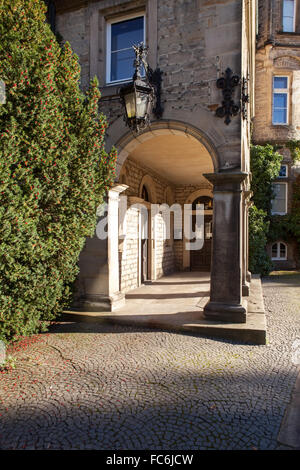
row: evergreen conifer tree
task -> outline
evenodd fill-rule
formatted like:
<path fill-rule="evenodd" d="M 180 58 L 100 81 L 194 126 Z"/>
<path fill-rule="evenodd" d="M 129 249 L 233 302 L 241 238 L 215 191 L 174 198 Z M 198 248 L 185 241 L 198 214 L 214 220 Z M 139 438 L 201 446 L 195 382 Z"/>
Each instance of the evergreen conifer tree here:
<path fill-rule="evenodd" d="M 89 90 L 85 96 L 79 88 L 80 70 L 77 57 L 73 53 L 68 42 L 61 48 L 45 19 L 46 8 L 42 0 L 0 0 L 0 77 L 6 84 L 6 103 L 0 106 L 0 339 L 12 340 L 21 335 L 28 335 L 39 331 L 61 311 L 70 298 L 70 286 L 77 276 L 77 262 L 86 238 L 94 233 L 96 221 L 96 208 L 102 202 L 105 191 L 113 181 L 116 153 L 114 149 L 108 155 L 104 149 L 104 136 L 107 125 L 105 118 L 98 110 L 99 92 L 96 79 L 92 82 Z"/>

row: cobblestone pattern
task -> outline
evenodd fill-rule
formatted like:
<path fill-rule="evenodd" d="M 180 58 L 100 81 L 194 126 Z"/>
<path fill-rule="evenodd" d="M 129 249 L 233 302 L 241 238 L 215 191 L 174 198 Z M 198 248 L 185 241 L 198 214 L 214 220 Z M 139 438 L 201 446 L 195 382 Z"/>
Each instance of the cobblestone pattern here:
<path fill-rule="evenodd" d="M 219 341 L 187 335 L 106 325 L 98 323 L 65 324 L 53 326 L 50 334 L 38 336 L 27 346 L 11 352 L 17 359 L 16 370 L 0 374 L 0 449 L 117 449 L 272 449 L 281 448 L 276 438 L 297 374 L 297 367 L 291 363 L 291 346 L 299 331 L 299 306 L 287 297 L 293 286 L 282 288 L 267 282 L 265 287 L 270 343 L 266 346 L 243 345 L 228 341 Z"/>

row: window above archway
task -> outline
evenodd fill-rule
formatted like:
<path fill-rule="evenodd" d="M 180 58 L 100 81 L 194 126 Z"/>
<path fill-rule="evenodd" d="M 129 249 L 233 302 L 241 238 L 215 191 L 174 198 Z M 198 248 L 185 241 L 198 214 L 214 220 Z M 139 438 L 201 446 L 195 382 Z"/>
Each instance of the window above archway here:
<path fill-rule="evenodd" d="M 211 197 L 207 196 L 201 196 L 197 198 L 196 198 L 193 203 L 192 206 L 192 210 L 196 210 L 196 206 L 202 204 L 204 205 L 204 210 L 212 210 L 213 208 L 213 200 Z"/>
<path fill-rule="evenodd" d="M 149 202 L 149 194 L 147 189 L 145 185 L 144 184 L 142 188 L 141 195 L 142 199 L 144 199 L 144 201 Z"/>

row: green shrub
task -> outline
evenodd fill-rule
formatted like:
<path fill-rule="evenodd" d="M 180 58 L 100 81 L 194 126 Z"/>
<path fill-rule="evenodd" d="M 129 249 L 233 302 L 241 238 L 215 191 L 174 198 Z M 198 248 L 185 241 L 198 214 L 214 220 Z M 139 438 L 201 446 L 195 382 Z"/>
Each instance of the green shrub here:
<path fill-rule="evenodd" d="M 77 57 L 73 54 L 69 45 L 60 46 L 45 20 L 45 6 L 41 0 L 0 0 L 0 78 L 6 83 L 7 103 L 0 106 L 0 190 L 1 194 L 0 225 L 0 339 L 12 340 L 21 335 L 28 335 L 44 329 L 47 321 L 53 319 L 70 300 L 70 287 L 77 275 L 77 261 L 87 236 L 93 235 L 96 222 L 96 208 L 102 201 L 106 189 L 113 182 L 116 153 L 114 149 L 109 155 L 104 152 L 104 134 L 107 126 L 104 116 L 98 113 L 98 102 L 100 95 L 96 80 L 92 82 L 89 90 L 85 96 L 79 89 L 80 70 Z"/>
<path fill-rule="evenodd" d="M 267 220 L 267 216 L 266 212 L 261 209 L 257 209 L 254 204 L 249 210 L 249 267 L 250 271 L 254 274 L 260 274 L 263 276 L 268 275 L 272 269 L 272 263 L 269 256 L 267 255 L 265 247 L 266 247 L 268 230 L 269 230 L 269 223 Z"/>
<path fill-rule="evenodd" d="M 257 274 L 266 275 L 270 272 L 273 266 L 269 256 L 266 251 L 266 247 L 270 223 L 271 201 L 273 196 L 272 183 L 279 173 L 282 159 L 282 155 L 279 154 L 271 144 L 264 145 L 252 145 L 250 159 L 252 178 L 251 185 L 251 189 L 253 193 L 252 200 L 254 204 L 249 211 L 249 267 L 250 271 Z"/>
<path fill-rule="evenodd" d="M 275 151 L 274 146 L 267 144 L 263 146 L 259 145 L 252 145 L 251 148 L 250 162 L 252 175 L 251 188 L 253 195 L 252 199 L 256 207 L 265 211 L 270 215 L 271 207 L 271 202 L 273 194 L 272 188 L 272 184 L 274 180 L 279 174 L 282 159 L 282 155 Z"/>

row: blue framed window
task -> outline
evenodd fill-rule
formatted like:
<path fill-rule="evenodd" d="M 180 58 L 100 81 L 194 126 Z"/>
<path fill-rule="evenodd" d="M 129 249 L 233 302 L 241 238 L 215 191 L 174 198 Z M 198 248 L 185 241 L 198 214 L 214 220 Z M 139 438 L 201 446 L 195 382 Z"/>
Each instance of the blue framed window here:
<path fill-rule="evenodd" d="M 295 32 L 295 16 L 296 0 L 283 0 L 283 7 L 282 26 L 283 32 Z"/>
<path fill-rule="evenodd" d="M 123 18 L 122 20 L 113 20 L 107 23 L 107 75 L 106 79 L 107 83 L 110 83 L 132 79 L 134 68 L 133 64 L 135 58 L 135 54 L 132 46 L 145 41 L 145 16 L 143 15 Z"/>
<path fill-rule="evenodd" d="M 287 164 L 282 164 L 280 168 L 280 172 L 279 173 L 278 178 L 287 178 L 288 174 L 288 168 Z"/>
<path fill-rule="evenodd" d="M 273 95 L 272 118 L 272 123 L 276 125 L 277 124 L 288 124 L 288 77 L 280 76 L 274 76 L 273 79 Z"/>

